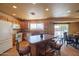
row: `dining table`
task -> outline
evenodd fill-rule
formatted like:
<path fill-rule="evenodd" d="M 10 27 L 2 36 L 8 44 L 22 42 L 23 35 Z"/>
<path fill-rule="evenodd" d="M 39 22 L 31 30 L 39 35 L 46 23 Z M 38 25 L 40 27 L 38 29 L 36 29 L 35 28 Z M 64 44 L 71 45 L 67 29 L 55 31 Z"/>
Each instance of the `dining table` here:
<path fill-rule="evenodd" d="M 37 52 L 37 44 L 41 44 L 42 41 L 42 43 L 47 42 L 53 39 L 53 35 L 49 34 L 41 34 L 39 35 L 33 35 L 29 36 L 28 40 L 27 41 L 29 42 L 31 49 L 30 54 L 31 52 L 31 56 L 37 56 L 38 55 Z"/>

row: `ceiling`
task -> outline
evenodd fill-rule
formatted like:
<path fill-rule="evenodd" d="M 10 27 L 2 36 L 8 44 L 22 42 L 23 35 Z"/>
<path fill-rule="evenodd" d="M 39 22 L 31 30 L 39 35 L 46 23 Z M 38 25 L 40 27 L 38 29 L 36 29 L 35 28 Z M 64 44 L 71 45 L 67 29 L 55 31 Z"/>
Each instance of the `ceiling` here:
<path fill-rule="evenodd" d="M 55 18 L 62 17 L 76 18 L 79 18 L 79 4 L 77 3 L 35 3 L 37 4 L 29 3 L 15 3 L 17 4 L 13 3 L 0 3 L 0 11 L 6 13 L 10 15 L 12 15 L 19 18 L 24 19 L 40 19 L 52 17 L 54 18 L 55 16 Z M 18 8 L 13 8 L 13 6 L 14 5 Z M 48 10 L 47 11 L 45 10 L 47 7 Z"/>

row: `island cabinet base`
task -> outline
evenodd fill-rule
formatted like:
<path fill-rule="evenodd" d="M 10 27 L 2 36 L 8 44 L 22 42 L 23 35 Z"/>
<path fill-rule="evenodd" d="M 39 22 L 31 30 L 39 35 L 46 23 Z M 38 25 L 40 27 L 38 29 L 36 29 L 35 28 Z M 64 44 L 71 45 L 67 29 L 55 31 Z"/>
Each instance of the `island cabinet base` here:
<path fill-rule="evenodd" d="M 45 48 L 46 45 L 47 47 L 47 43 L 54 38 L 52 37 L 54 36 L 47 34 L 43 34 L 43 37 L 41 39 L 40 35 L 34 35 L 29 37 L 28 42 L 30 43 L 31 49 L 31 56 L 40 56 L 40 53 L 43 49 L 42 49 L 43 47 L 45 51 L 46 46 Z"/>
<path fill-rule="evenodd" d="M 36 45 L 31 45 L 31 56 L 37 56 L 37 50 Z"/>

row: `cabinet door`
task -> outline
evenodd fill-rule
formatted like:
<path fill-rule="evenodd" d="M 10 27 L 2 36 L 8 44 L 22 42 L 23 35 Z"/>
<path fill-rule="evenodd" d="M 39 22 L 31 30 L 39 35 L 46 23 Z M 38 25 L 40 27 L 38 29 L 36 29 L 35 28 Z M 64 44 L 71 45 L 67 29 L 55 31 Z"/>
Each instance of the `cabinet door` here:
<path fill-rule="evenodd" d="M 12 26 L 11 28 L 12 24 L 11 23 L 6 21 L 0 20 L 0 54 L 6 51 L 11 48 L 12 48 Z"/>

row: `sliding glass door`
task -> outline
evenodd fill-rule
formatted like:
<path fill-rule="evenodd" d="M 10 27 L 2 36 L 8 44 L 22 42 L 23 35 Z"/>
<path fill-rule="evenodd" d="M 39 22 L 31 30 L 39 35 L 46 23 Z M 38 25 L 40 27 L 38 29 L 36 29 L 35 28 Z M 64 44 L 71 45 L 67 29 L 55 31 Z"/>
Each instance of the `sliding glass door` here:
<path fill-rule="evenodd" d="M 58 38 L 63 38 L 63 34 L 64 32 L 68 32 L 68 28 L 69 28 L 68 24 L 54 24 L 54 36 Z"/>

